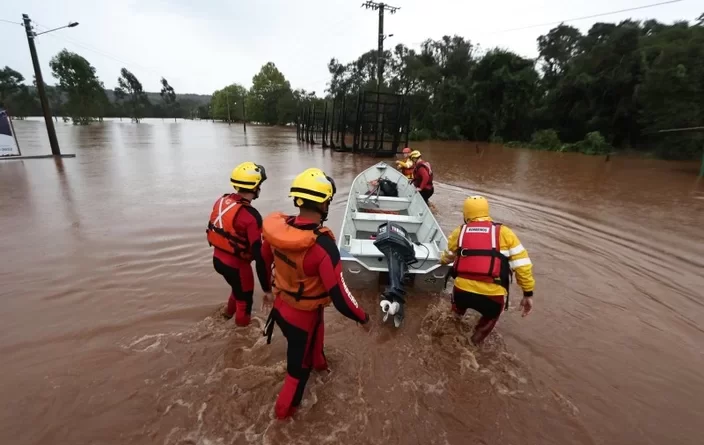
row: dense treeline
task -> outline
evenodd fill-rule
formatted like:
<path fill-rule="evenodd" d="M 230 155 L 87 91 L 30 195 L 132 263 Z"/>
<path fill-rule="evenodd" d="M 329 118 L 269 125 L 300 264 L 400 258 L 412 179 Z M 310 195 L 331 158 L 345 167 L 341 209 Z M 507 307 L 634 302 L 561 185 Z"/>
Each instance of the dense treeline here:
<path fill-rule="evenodd" d="M 87 60 L 78 54 L 63 50 L 51 60 L 50 65 L 53 75 L 60 81 L 57 86 L 44 85 L 52 114 L 72 120 L 76 124 L 86 124 L 104 117 L 128 117 L 137 122 L 143 117 L 172 118 L 190 118 L 198 116 L 199 107 L 209 104 L 210 96 L 191 94 L 177 95 L 166 79 L 161 79 L 162 89 L 160 93 L 145 93 L 140 82 L 129 70 L 122 68 L 114 89 L 106 89 L 104 83 L 97 77 L 95 69 Z M 41 115 L 42 109 L 36 90 L 36 78 L 30 86 L 20 73 L 7 66 L 0 70 L 0 103 L 9 110 L 11 115 L 17 118 Z"/>
<path fill-rule="evenodd" d="M 95 69 L 84 57 L 63 49 L 49 62 L 53 74 L 60 82 L 55 86 L 45 85 L 50 106 L 53 114 L 83 125 L 105 117 L 128 117 L 137 122 L 144 117 L 171 118 L 192 118 L 240 121 L 244 118 L 249 121 L 270 125 L 285 125 L 294 123 L 300 106 L 316 99 L 314 94 L 301 89 L 293 90 L 284 76 L 272 62 L 265 64 L 253 78 L 253 85 L 249 91 L 239 84 L 233 84 L 215 92 L 210 96 L 189 94 L 177 95 L 166 79 L 161 79 L 162 89 L 160 93 L 145 92 L 141 83 L 134 74 L 125 68 L 121 70 L 114 89 L 106 89 L 104 84 L 98 77 Z M 4 104 L 15 118 L 40 115 L 42 111 L 35 85 L 26 85 L 24 76 L 9 67 L 0 70 L 0 104 Z"/>
<path fill-rule="evenodd" d="M 481 55 L 470 41 L 457 36 L 425 41 L 418 52 L 401 44 L 385 54 L 385 72 L 383 90 L 414 96 L 412 111 L 412 138 L 462 139 L 500 141 L 520 141 L 547 149 L 604 152 L 614 147 L 656 152 L 666 158 L 690 158 L 701 151 L 704 141 L 703 133 L 682 133 L 670 136 L 652 135 L 656 130 L 704 125 L 704 13 L 693 26 L 684 21 L 668 25 L 652 20 L 643 22 L 595 23 L 585 36 L 577 29 L 563 24 L 538 38 L 539 59 L 530 60 L 504 49 L 494 49 Z M 351 63 L 343 64 L 334 59 L 329 63 L 331 96 L 354 93 L 360 88 L 376 88 L 377 51 L 369 51 Z"/>
<path fill-rule="evenodd" d="M 211 105 L 211 118 L 226 121 L 241 121 L 244 114 L 245 120 L 270 125 L 287 125 L 295 122 L 299 108 L 306 103 L 312 101 L 321 101 L 314 94 L 301 89 L 293 90 L 285 77 L 272 62 L 267 62 L 252 79 L 252 87 L 248 91 L 240 84 L 233 84 L 213 93 Z"/>

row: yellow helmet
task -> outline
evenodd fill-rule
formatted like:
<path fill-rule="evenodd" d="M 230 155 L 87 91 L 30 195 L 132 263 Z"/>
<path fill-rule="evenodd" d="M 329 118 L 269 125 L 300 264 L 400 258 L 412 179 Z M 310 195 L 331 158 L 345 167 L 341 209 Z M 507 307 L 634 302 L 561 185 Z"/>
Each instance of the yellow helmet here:
<path fill-rule="evenodd" d="M 235 189 L 254 190 L 262 184 L 267 178 L 265 170 L 263 166 L 247 161 L 239 165 L 232 170 L 230 182 Z"/>
<path fill-rule="evenodd" d="M 289 196 L 319 203 L 323 203 L 332 199 L 336 191 L 335 182 L 321 170 L 317 168 L 309 168 L 297 176 L 293 181 L 291 185 Z M 300 205 L 301 203 L 297 201 L 297 205 Z"/>
<path fill-rule="evenodd" d="M 417 150 L 415 150 L 411 152 L 409 156 L 410 159 L 414 160 L 421 157 L 421 152 Z"/>
<path fill-rule="evenodd" d="M 471 196 L 465 199 L 463 206 L 463 216 L 465 221 L 473 220 L 474 219 L 484 217 L 489 217 L 489 206 L 488 202 L 485 197 L 476 195 L 475 196 Z"/>

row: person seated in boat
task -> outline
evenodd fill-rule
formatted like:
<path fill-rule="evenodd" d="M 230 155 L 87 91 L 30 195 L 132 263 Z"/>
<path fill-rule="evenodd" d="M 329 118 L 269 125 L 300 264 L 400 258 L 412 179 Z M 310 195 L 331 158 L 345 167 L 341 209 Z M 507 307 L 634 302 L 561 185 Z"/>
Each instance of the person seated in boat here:
<path fill-rule="evenodd" d="M 412 182 L 427 204 L 434 192 L 433 179 L 433 174 L 431 166 L 428 162 L 423 160 L 420 151 L 414 149 L 409 156 L 414 165 L 413 178 Z"/>
<path fill-rule="evenodd" d="M 453 231 L 448 239 L 448 248 L 441 256 L 441 263 L 448 264 L 454 261 L 451 273 L 455 278 L 451 311 L 460 316 L 464 315 L 467 309 L 472 309 L 480 313 L 481 317 L 470 340 L 478 346 L 493 330 L 503 310 L 508 310 L 509 280 L 510 274 L 515 272 L 516 280 L 524 293 L 520 304 L 525 318 L 531 311 L 533 306 L 533 294 L 535 282 L 532 271 L 532 264 L 527 251 L 513 231 L 505 225 L 495 223 L 489 215 L 489 203 L 483 196 L 470 196 L 464 201 L 463 210 L 464 224 Z"/>
<path fill-rule="evenodd" d="M 413 161 L 409 157 L 412 151 L 409 147 L 405 147 L 402 151 L 403 156 L 403 160 L 396 160 L 396 166 L 401 172 L 409 181 L 413 180 L 413 174 L 414 168 Z"/>
<path fill-rule="evenodd" d="M 327 218 L 330 204 L 336 190 L 334 181 L 318 168 L 311 168 L 298 175 L 292 183 L 289 194 L 299 211 L 298 216 L 288 216 L 282 213 L 272 213 L 264 219 L 262 252 L 266 263 L 273 266 L 273 306 L 266 324 L 264 333 L 270 343 L 274 328 L 274 323 L 278 325 L 287 340 L 287 374 L 275 404 L 275 415 L 282 420 L 293 415 L 302 400 L 304 389 L 312 368 L 322 371 L 328 370 L 328 364 L 323 351 L 324 333 L 323 309 L 332 302 L 336 309 L 346 317 L 362 325 L 365 330 L 369 329 L 369 316 L 350 292 L 343 278 L 340 254 L 331 230 L 323 225 Z"/>
<path fill-rule="evenodd" d="M 250 322 L 253 300 L 254 280 L 251 264 L 253 259 L 256 263 L 257 275 L 264 293 L 270 293 L 270 268 L 267 268 L 261 254 L 261 241 L 262 219 L 260 214 L 250 203 L 259 197 L 262 183 L 267 179 L 264 167 L 252 162 L 244 162 L 233 169 L 230 181 L 236 192 L 224 195 L 217 200 L 213 207 L 206 232 L 209 245 L 213 247 L 213 264 L 216 272 L 222 275 L 232 289 L 223 316 L 229 319 L 235 314 L 235 323 L 239 326 L 247 326 Z"/>

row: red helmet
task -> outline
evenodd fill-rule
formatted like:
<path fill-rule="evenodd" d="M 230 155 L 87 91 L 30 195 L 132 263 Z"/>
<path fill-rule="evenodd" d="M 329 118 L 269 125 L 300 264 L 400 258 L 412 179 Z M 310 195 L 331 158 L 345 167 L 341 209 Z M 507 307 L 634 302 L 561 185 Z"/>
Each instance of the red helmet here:
<path fill-rule="evenodd" d="M 411 153 L 412 150 L 408 147 L 405 147 L 402 151 L 402 153 Z"/>

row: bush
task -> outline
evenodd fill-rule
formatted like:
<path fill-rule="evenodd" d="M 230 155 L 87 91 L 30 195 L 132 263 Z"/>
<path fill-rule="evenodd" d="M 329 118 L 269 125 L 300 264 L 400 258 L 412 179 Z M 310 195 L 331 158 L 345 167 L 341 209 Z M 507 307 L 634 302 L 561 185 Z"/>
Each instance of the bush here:
<path fill-rule="evenodd" d="M 489 138 L 489 142 L 492 143 L 501 144 L 503 143 L 503 139 L 501 136 L 497 135 L 491 135 Z"/>
<path fill-rule="evenodd" d="M 578 143 L 580 146 L 580 151 L 586 154 L 605 154 L 610 152 L 612 148 L 606 141 L 602 135 L 597 131 L 587 133 L 584 140 Z"/>
<path fill-rule="evenodd" d="M 563 145 L 560 140 L 556 131 L 552 129 L 547 129 L 545 130 L 540 130 L 533 133 L 531 140 L 531 145 L 536 148 L 549 150 L 554 151 L 561 151 Z"/>

